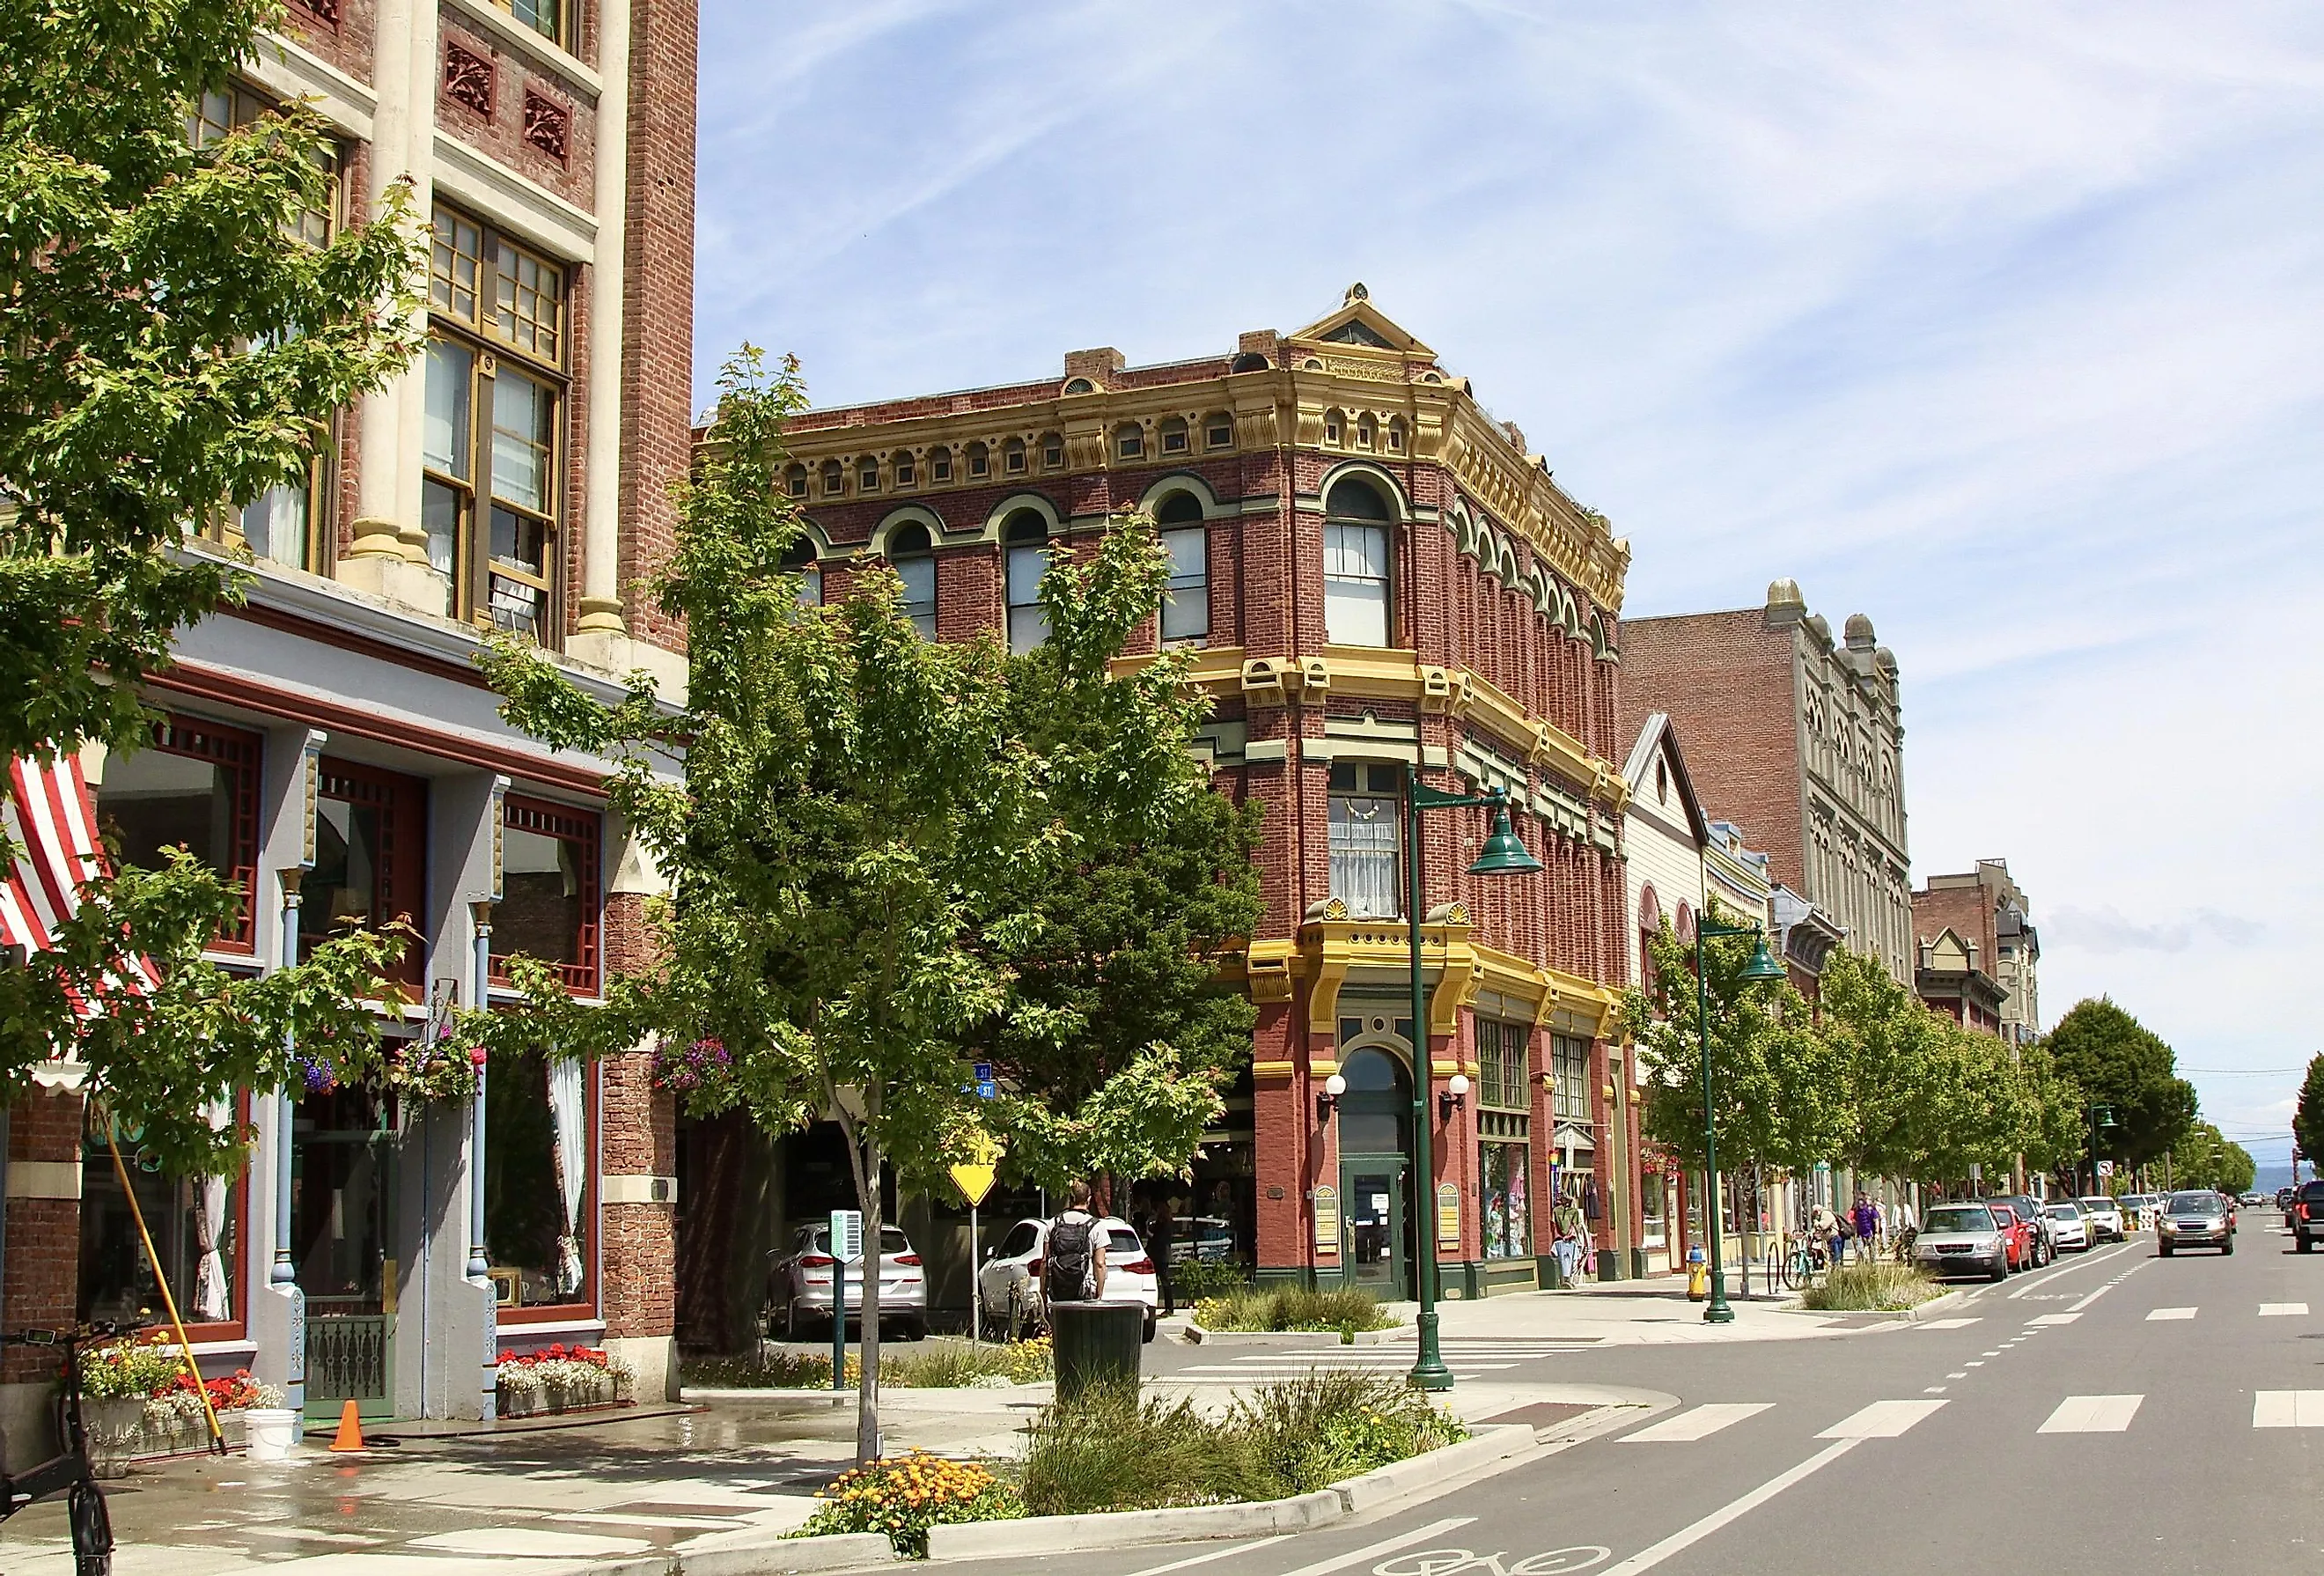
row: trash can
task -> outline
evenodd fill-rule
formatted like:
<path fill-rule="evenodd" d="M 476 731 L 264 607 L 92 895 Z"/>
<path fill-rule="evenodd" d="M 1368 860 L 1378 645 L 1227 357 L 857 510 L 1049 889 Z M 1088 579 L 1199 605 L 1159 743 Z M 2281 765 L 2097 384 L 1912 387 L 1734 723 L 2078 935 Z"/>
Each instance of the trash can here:
<path fill-rule="evenodd" d="M 1091 1386 L 1115 1385 L 1135 1391 L 1139 1382 L 1145 1313 L 1142 1304 L 1132 1303 L 1057 1303 L 1049 1307 L 1057 1400 L 1071 1400 Z"/>

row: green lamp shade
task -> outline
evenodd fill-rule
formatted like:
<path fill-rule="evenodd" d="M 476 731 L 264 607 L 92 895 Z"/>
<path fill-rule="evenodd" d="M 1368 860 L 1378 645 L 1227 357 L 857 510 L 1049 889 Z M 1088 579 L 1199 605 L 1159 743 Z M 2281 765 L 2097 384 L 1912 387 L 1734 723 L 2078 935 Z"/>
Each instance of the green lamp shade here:
<path fill-rule="evenodd" d="M 1469 874 L 1480 876 L 1528 873 L 1542 871 L 1542 863 L 1527 852 L 1514 831 L 1506 804 L 1496 804 L 1491 829 L 1479 857 L 1470 868 Z"/>
<path fill-rule="evenodd" d="M 1771 957 L 1763 936 L 1757 939 L 1752 955 L 1741 972 L 1740 978 L 1747 982 L 1771 982 L 1785 979 L 1785 971 Z"/>

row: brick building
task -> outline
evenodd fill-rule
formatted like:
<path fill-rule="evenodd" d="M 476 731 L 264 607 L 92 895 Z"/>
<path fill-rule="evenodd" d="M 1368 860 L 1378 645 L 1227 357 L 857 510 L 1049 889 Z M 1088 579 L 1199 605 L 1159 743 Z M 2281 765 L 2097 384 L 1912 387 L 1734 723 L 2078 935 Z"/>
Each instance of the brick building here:
<path fill-rule="evenodd" d="M 1359 285 L 1333 314 L 1294 334 L 1245 333 L 1231 353 L 1137 368 L 1111 349 L 1069 354 L 1056 378 L 804 414 L 789 425 L 788 487 L 807 507 L 824 598 L 842 596 L 858 554 L 881 555 L 901 572 L 907 608 L 934 639 L 1001 634 L 1019 649 L 1043 637 L 1036 589 L 1046 559 L 1131 505 L 1152 512 L 1175 568 L 1167 604 L 1145 640 L 1198 647 L 1193 677 L 1217 698 L 1203 740 L 1222 793 L 1264 804 L 1264 920 L 1248 949 L 1246 983 L 1260 1011 L 1250 1066 L 1194 1169 L 1193 1201 L 1262 1278 L 1358 1284 L 1404 1295 L 1416 1244 L 1430 1238 L 1453 1295 L 1535 1282 L 1549 1257 L 1547 1194 L 1562 1186 L 1603 1220 L 1608 1116 L 1605 1038 L 1626 969 L 1616 628 L 1628 549 L 1561 491 L 1515 427 L 1494 420 L 1429 348 L 1380 313 Z M 1440 812 L 1424 823 L 1429 1023 L 1411 1023 L 1400 848 L 1406 765 L 1434 787 L 1501 785 L 1513 793 L 1521 834 L 1547 868 L 1538 875 L 1474 882 L 1464 874 L 1485 832 L 1482 811 Z M 1425 1120 L 1439 1123 L 1425 1224 L 1407 1219 L 1415 1077 L 1426 1079 Z M 772 1230 L 822 1207 L 795 1163 L 782 1158 L 752 1200 Z M 965 1303 L 965 1276 L 941 1266 L 948 1233 L 906 1208 L 941 1304 Z M 1562 1132 L 1580 1135 L 1572 1169 L 1552 1168 Z M 725 1253 L 724 1229 L 707 1225 L 698 1241 L 706 1258 Z M 1335 1072 L 1349 1084 L 1334 1110 L 1317 1101 Z"/>
<path fill-rule="evenodd" d="M 503 724 L 469 661 L 491 626 L 529 636 L 605 696 L 636 667 L 683 685 L 682 641 L 641 603 L 634 580 L 666 556 L 675 522 L 665 488 L 689 456 L 696 15 L 693 0 L 291 0 L 285 30 L 188 120 L 197 143 L 303 97 L 333 134 L 335 201 L 300 224 L 309 240 L 375 210 L 392 180 L 408 175 L 434 238 L 420 295 L 429 347 L 397 384 L 339 414 L 310 476 L 231 512 L 195 547 L 248 559 L 249 602 L 190 629 L 149 698 L 167 714 L 148 751 L 82 761 L 100 817 L 133 862 L 183 843 L 246 890 L 244 921 L 214 949 L 226 966 L 263 972 L 345 918 L 410 918 L 422 936 L 402 965 L 410 1000 L 383 1018 L 392 1037 L 424 1034 L 431 1011 L 501 989 L 511 954 L 552 961 L 585 998 L 637 955 L 655 871 L 604 810 L 605 762 L 551 753 Z M 138 1172 L 134 1185 L 206 1365 L 250 1368 L 318 1413 L 348 1398 L 392 1415 L 491 1415 L 494 1350 L 600 1339 L 636 1364 L 643 1395 L 668 1385 L 674 1203 L 672 1113 L 634 1056 L 588 1068 L 531 1055 L 491 1067 L 484 1101 L 426 1103 L 355 1090 L 243 1092 L 259 1141 L 246 1174 L 210 1186 Z M 5 1317 L 10 1327 L 159 1306 L 119 1185 L 72 1092 L 30 1096 L 9 1120 Z M 5 1372 L 11 1460 L 39 1451 L 42 1379 L 17 1353 Z"/>
<path fill-rule="evenodd" d="M 1916 948 L 1915 989 L 1926 1003 L 1960 1021 L 2023 1046 L 2039 1036 L 2041 1022 L 2038 998 L 2039 938 L 2025 895 L 2009 873 L 2005 860 L 1979 860 L 1969 871 L 1933 876 L 1912 896 Z"/>
<path fill-rule="evenodd" d="M 1879 958 L 1901 982 L 1911 983 L 1914 966 L 1912 906 L 1903 787 L 1901 704 L 1897 666 L 1864 614 L 1850 615 L 1838 642 L 1824 618 L 1808 613 L 1796 583 L 1784 578 L 1771 585 L 1765 608 L 1627 621 L 1622 641 L 1624 728 L 1632 733 L 1655 712 L 1666 712 L 1688 738 L 1693 781 L 1704 803 L 1748 827 L 1770 857 L 1771 877 L 1845 929 L 1848 945 Z"/>

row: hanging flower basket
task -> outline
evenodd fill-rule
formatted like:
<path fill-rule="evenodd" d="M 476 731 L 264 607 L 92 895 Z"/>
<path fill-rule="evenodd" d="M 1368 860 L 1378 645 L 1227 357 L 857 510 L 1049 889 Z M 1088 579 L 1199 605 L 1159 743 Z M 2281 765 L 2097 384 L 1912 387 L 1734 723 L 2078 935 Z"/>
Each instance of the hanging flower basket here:
<path fill-rule="evenodd" d="M 385 1088 L 412 1100 L 453 1101 L 468 1099 L 475 1093 L 477 1074 L 486 1057 L 484 1046 L 465 1042 L 454 1034 L 449 1024 L 442 1024 L 420 1039 L 388 1047 L 382 1081 Z"/>

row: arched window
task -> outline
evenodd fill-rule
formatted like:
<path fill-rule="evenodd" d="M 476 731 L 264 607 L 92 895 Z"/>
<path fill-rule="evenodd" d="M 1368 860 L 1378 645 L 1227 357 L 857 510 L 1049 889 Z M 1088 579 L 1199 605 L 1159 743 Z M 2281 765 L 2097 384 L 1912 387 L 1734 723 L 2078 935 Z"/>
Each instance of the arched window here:
<path fill-rule="evenodd" d="M 1053 432 L 1044 436 L 1041 441 L 1041 462 L 1045 469 L 1052 471 L 1062 470 L 1065 464 L 1065 445 L 1062 435 Z"/>
<path fill-rule="evenodd" d="M 902 487 L 915 485 L 917 479 L 917 465 L 914 455 L 908 450 L 898 450 L 891 458 L 892 474 L 896 486 Z"/>
<path fill-rule="evenodd" d="M 823 494 L 826 497 L 839 497 L 844 491 L 844 469 L 837 459 L 825 461 L 821 468 L 821 477 Z"/>
<path fill-rule="evenodd" d="M 795 499 L 806 499 L 809 493 L 809 473 L 804 465 L 795 463 L 786 469 L 786 489 L 789 496 Z"/>
<path fill-rule="evenodd" d="M 1189 429 L 1183 418 L 1169 418 L 1160 423 L 1158 429 L 1161 452 L 1166 456 L 1187 453 L 1190 446 Z"/>
<path fill-rule="evenodd" d="M 1375 447 L 1377 429 L 1374 419 L 1369 412 L 1360 416 L 1356 423 L 1355 437 L 1356 446 L 1360 448 L 1369 450 Z"/>
<path fill-rule="evenodd" d="M 858 460 L 858 492 L 868 494 L 877 493 L 880 484 L 880 461 L 876 456 L 864 456 Z"/>
<path fill-rule="evenodd" d="M 968 445 L 966 450 L 967 475 L 973 479 L 987 477 L 991 471 L 991 462 L 989 447 L 983 443 L 978 440 Z"/>
<path fill-rule="evenodd" d="M 1337 1114 L 1341 1153 L 1400 1155 L 1409 1149 L 1412 1092 L 1411 1081 L 1399 1059 L 1385 1049 L 1369 1046 L 1349 1051 L 1340 1067 L 1349 1087 L 1340 1101 Z"/>
<path fill-rule="evenodd" d="M 1388 423 L 1386 432 L 1386 449 L 1392 454 L 1402 454 L 1406 446 L 1406 426 L 1402 417 L 1394 417 Z"/>
<path fill-rule="evenodd" d="M 1085 377 L 1074 377 L 1065 383 L 1062 392 L 1066 395 L 1085 395 L 1095 392 L 1095 386 L 1092 381 Z"/>
<path fill-rule="evenodd" d="M 779 563 L 779 568 L 800 576 L 797 597 L 800 607 L 818 607 L 822 601 L 822 588 L 815 546 L 811 539 L 803 535 L 782 552 Z"/>
<path fill-rule="evenodd" d="M 1028 458 L 1027 445 L 1022 438 L 1010 438 L 1003 446 L 1003 467 L 1005 475 L 1022 475 L 1027 468 Z"/>
<path fill-rule="evenodd" d="M 937 572 L 930 535 L 924 525 L 910 522 L 896 529 L 888 539 L 887 556 L 901 581 L 899 598 L 903 611 L 924 638 L 935 639 L 937 632 Z"/>
<path fill-rule="evenodd" d="M 1324 415 L 1323 442 L 1331 445 L 1337 445 L 1342 442 L 1344 430 L 1344 415 L 1339 409 L 1327 410 Z"/>
<path fill-rule="evenodd" d="M 929 453 L 929 463 L 932 481 L 937 484 L 949 484 L 953 478 L 953 457 L 949 447 L 937 447 Z"/>
<path fill-rule="evenodd" d="M 1222 450 L 1232 447 L 1234 437 L 1232 418 L 1227 411 L 1214 412 L 1204 418 L 1204 425 L 1206 449 Z"/>
<path fill-rule="evenodd" d="M 1047 631 L 1046 611 L 1039 602 L 1040 581 L 1047 562 L 1047 521 L 1033 510 L 1021 510 L 1012 513 L 1003 524 L 1008 634 L 1011 653 L 1028 652 L 1045 642 Z"/>
<path fill-rule="evenodd" d="M 1144 439 L 1142 429 L 1135 422 L 1122 423 L 1116 429 L 1115 437 L 1116 457 L 1122 459 L 1135 459 L 1144 456 Z"/>
<path fill-rule="evenodd" d="M 1334 485 L 1325 501 L 1323 565 L 1327 640 L 1334 643 L 1383 647 L 1391 644 L 1391 512 L 1387 501 L 1371 483 L 1350 477 Z"/>
<path fill-rule="evenodd" d="M 1169 494 L 1157 510 L 1159 539 L 1170 561 L 1170 576 L 1161 611 L 1160 635 L 1165 641 L 1199 641 L 1207 635 L 1209 622 L 1207 575 L 1207 533 L 1202 502 L 1194 493 L 1181 491 Z"/>

